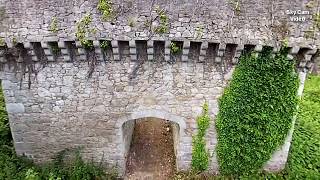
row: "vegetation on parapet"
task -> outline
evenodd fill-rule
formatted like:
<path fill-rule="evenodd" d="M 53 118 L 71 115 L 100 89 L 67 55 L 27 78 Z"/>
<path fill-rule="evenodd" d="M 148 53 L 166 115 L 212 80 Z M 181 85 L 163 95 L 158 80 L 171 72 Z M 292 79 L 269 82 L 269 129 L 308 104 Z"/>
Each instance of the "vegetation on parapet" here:
<path fill-rule="evenodd" d="M 76 37 L 80 42 L 82 46 L 86 49 L 92 49 L 93 47 L 93 43 L 92 41 L 88 39 L 89 33 L 95 30 L 91 29 L 90 25 L 92 21 L 92 19 L 91 14 L 86 14 L 78 23 L 77 21 L 76 33 L 75 35 Z"/>

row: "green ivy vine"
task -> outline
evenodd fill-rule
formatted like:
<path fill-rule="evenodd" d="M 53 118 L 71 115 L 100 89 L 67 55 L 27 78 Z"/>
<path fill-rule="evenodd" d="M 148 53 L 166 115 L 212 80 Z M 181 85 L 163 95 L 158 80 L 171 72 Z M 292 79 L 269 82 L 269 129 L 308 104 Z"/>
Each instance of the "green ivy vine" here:
<path fill-rule="evenodd" d="M 283 48 L 273 57 L 272 48 L 264 48 L 262 52 L 256 57 L 254 52 L 243 54 L 240 58 L 240 63 L 236 68 L 229 86 L 225 90 L 223 95 L 219 100 L 219 106 L 220 110 L 217 118 L 216 125 L 218 133 L 218 142 L 217 151 L 220 168 L 221 173 L 228 175 L 237 175 L 254 173 L 260 170 L 266 161 L 268 161 L 277 148 L 283 143 L 291 126 L 292 119 L 296 110 L 298 99 L 296 94 L 298 86 L 298 77 L 295 71 L 295 62 L 287 59 L 288 48 Z"/>
<path fill-rule="evenodd" d="M 50 29 L 49 30 L 54 33 L 57 33 L 58 31 L 58 21 L 56 17 L 53 17 L 50 25 Z"/>
<path fill-rule="evenodd" d="M 155 32 L 160 34 L 167 33 L 169 30 L 169 19 L 164 9 L 160 9 L 157 5 L 156 10 L 156 12 L 159 18 L 159 25 L 155 28 Z"/>
<path fill-rule="evenodd" d="M 203 105 L 202 110 L 202 115 L 197 118 L 197 124 L 198 130 L 197 135 L 193 136 L 192 147 L 192 170 L 197 173 L 204 171 L 208 169 L 209 161 L 209 153 L 207 149 L 206 150 L 206 145 L 205 136 L 210 124 L 210 117 L 208 111 L 208 106 L 207 102 Z"/>
<path fill-rule="evenodd" d="M 102 50 L 106 50 L 111 47 L 111 46 L 110 42 L 106 40 L 102 40 L 100 43 L 100 47 Z"/>
<path fill-rule="evenodd" d="M 95 30 L 90 28 L 90 23 L 91 25 L 92 19 L 91 14 L 86 14 L 78 23 L 77 21 L 77 26 L 76 35 L 75 33 L 76 38 L 80 41 L 81 45 L 86 49 L 92 49 L 93 47 L 93 41 L 89 40 L 88 37 L 89 34 Z"/>
<path fill-rule="evenodd" d="M 99 0 L 99 2 L 97 8 L 100 12 L 102 15 L 102 19 L 105 21 L 110 20 L 113 16 L 114 11 L 113 10 L 112 5 L 112 1 L 110 0 Z"/>
<path fill-rule="evenodd" d="M 172 54 L 176 54 L 182 51 L 182 49 L 178 46 L 176 42 L 171 42 L 170 45 L 170 50 Z"/>

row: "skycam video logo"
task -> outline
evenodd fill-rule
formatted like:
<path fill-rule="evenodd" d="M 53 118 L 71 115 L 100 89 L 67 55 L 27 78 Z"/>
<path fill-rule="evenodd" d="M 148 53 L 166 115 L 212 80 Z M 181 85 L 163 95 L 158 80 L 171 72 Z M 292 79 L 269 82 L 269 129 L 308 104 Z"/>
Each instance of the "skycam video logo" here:
<path fill-rule="evenodd" d="M 287 9 L 286 14 L 290 16 L 289 19 L 290 17 L 290 21 L 295 22 L 304 22 L 310 19 L 311 17 L 312 19 L 311 13 L 310 15 L 310 11 L 302 10 L 288 10 Z"/>

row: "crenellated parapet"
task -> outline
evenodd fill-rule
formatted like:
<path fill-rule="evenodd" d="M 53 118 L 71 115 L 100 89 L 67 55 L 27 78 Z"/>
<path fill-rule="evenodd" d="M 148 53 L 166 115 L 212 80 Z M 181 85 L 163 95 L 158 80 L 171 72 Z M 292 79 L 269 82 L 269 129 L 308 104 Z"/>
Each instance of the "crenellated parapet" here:
<path fill-rule="evenodd" d="M 266 46 L 270 45 L 256 44 L 238 44 L 223 42 L 179 40 L 181 41 L 169 40 L 132 40 L 128 41 L 122 40 L 108 40 L 102 39 L 100 40 L 93 40 L 93 50 L 98 61 L 119 61 L 143 62 L 147 61 L 162 62 L 168 62 L 173 63 L 179 61 L 186 63 L 208 63 L 222 65 L 226 68 L 237 64 L 241 55 L 245 51 L 255 51 L 258 53 Z M 23 47 L 28 50 L 29 55 L 31 56 L 34 63 L 44 60 L 51 63 L 65 61 L 63 62 L 88 61 L 87 56 L 87 50 L 83 47 L 79 41 L 65 40 L 67 41 L 33 42 L 26 42 L 22 43 Z M 304 70 L 311 70 L 318 57 L 319 50 L 314 46 L 303 47 L 295 46 L 289 46 L 289 51 L 288 58 L 297 60 L 297 68 Z M 14 44 L 9 42 L 4 46 L 0 47 L 0 61 L 4 64 L 6 64 L 6 58 L 4 58 L 4 48 L 14 48 Z M 176 43 L 180 53 L 176 54 L 172 53 L 172 43 Z M 102 48 L 104 42 L 108 43 L 107 49 Z M 274 52 L 279 51 L 279 47 L 274 47 Z M 21 60 L 21 59 L 17 60 L 18 64 Z"/>

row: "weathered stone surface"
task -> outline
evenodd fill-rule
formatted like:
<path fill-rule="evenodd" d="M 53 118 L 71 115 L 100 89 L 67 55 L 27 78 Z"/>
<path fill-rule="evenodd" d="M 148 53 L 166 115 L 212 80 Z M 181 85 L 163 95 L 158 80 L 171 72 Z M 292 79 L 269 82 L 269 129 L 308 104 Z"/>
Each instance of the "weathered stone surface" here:
<path fill-rule="evenodd" d="M 6 109 L 8 113 L 23 113 L 25 112 L 25 108 L 23 104 L 21 103 L 6 103 Z"/>
<path fill-rule="evenodd" d="M 3 87 L 17 154 L 25 154 L 39 162 L 47 160 L 59 151 L 69 147 L 84 146 L 83 154 L 85 158 L 100 161 L 103 155 L 105 165 L 118 166 L 120 174 L 124 172 L 125 160 L 132 132 L 133 120 L 146 117 L 162 118 L 176 123 L 174 128 L 179 130 L 179 134 L 175 134 L 177 157 L 177 166 L 180 171 L 190 169 L 192 145 L 192 135 L 196 128 L 195 120 L 201 111 L 201 106 L 206 99 L 209 103 L 212 121 L 207 137 L 207 146 L 212 156 L 210 163 L 210 172 L 218 172 L 218 165 L 215 150 L 217 139 L 214 124 L 218 109 L 218 99 L 231 78 L 235 65 L 223 70 L 219 65 L 224 59 L 227 44 L 249 45 L 257 45 L 254 49 L 261 52 L 263 45 L 274 45 L 276 37 L 281 40 L 280 33 L 273 31 L 278 28 L 291 27 L 287 36 L 291 49 L 289 57 L 294 58 L 301 48 L 308 47 L 314 55 L 320 44 L 319 32 L 315 32 L 315 38 L 304 38 L 304 34 L 312 25 L 311 16 L 317 11 L 316 7 L 310 8 L 305 22 L 290 22 L 291 15 L 286 14 L 286 10 L 302 10 L 306 8 L 300 0 L 267 1 L 263 0 L 252 1 L 246 0 L 241 1 L 240 15 L 234 16 L 234 8 L 229 1 L 223 0 L 213 3 L 207 0 L 195 4 L 193 0 L 177 1 L 156 0 L 154 4 L 166 9 L 170 29 L 168 33 L 151 35 L 150 28 L 145 26 L 148 20 L 158 15 L 149 1 L 113 0 L 114 8 L 120 7 L 122 13 L 113 23 L 101 21 L 101 14 L 96 9 L 98 1 L 57 0 L 53 1 L 15 0 L 0 0 L 6 14 L 0 21 L 0 37 L 6 40 L 8 47 L 13 47 L 12 36 L 29 47 L 31 42 L 40 42 L 48 59 L 52 61 L 38 75 L 30 90 L 27 87 L 28 82 L 24 81 L 20 90 L 19 78 L 12 73 L 0 72 Z M 111 62 L 98 64 L 91 79 L 87 79 L 88 68 L 83 49 L 77 41 L 75 52 L 80 53 L 83 62 L 67 63 L 80 57 L 79 55 L 72 56 L 69 45 L 76 41 L 75 36 L 76 24 L 87 12 L 91 12 L 93 21 L 90 27 L 98 30 L 97 34 L 90 37 L 94 41 L 95 51 L 99 56 L 99 60 L 103 59 L 99 43 L 100 39 L 111 40 Z M 131 76 L 138 62 L 129 62 L 136 59 L 137 51 L 135 45 L 135 40 L 147 40 L 147 60 L 155 60 L 161 55 L 165 61 L 169 62 L 171 58 L 170 49 L 170 41 L 183 41 L 181 62 L 173 64 L 162 63 L 142 64 L 135 76 Z M 271 170 L 278 170 L 283 168 L 286 161 L 291 139 L 289 134 L 287 141 L 274 155 L 264 168 Z M 202 41 L 199 61 L 207 63 L 186 63 L 194 61 L 188 59 L 190 41 Z M 47 42 L 57 42 L 61 50 L 61 58 L 54 59 Z M 218 42 L 217 48 L 209 61 L 205 59 L 207 46 L 206 42 Z M 312 53 L 307 52 L 303 57 L 300 64 L 302 71 L 306 70 L 305 66 L 309 67 L 312 60 Z M 48 31 L 53 17 L 57 17 L 59 30 L 56 34 Z M 159 53 L 155 48 L 152 40 L 164 40 L 163 52 Z M 132 16 L 136 20 L 134 28 L 128 25 L 128 21 Z M 126 40 L 129 45 L 126 50 L 118 40 Z M 238 48 L 232 62 L 236 63 L 240 52 Z M 152 22 L 152 26 L 158 26 L 160 22 Z M 128 58 L 121 54 L 127 51 Z M 213 61 L 217 64 L 206 64 Z M 0 61 L 4 61 L 4 57 L 0 57 Z M 301 86 L 298 93 L 303 92 Z"/>
<path fill-rule="evenodd" d="M 109 63 L 105 66 L 98 65 L 90 80 L 85 76 L 89 68 L 87 62 L 81 62 L 74 66 L 66 65 L 66 62 L 56 62 L 48 64 L 37 76 L 38 81 L 33 81 L 29 91 L 25 78 L 21 90 L 13 73 L 6 73 L 2 84 L 5 91 L 5 95 L 12 128 L 24 132 L 24 142 L 30 144 L 22 149 L 16 148 L 19 154 L 27 153 L 38 162 L 45 161 L 59 151 L 69 147 L 84 146 L 84 157 L 89 159 L 92 157 L 99 160 L 104 152 L 105 163 L 118 167 L 120 173 L 124 171 L 125 157 L 130 139 L 131 125 L 124 128 L 128 130 L 123 131 L 123 124 L 128 121 L 146 117 L 154 117 L 176 122 L 179 133 L 175 135 L 177 156 L 177 167 L 181 170 L 186 170 L 190 167 L 192 146 L 192 135 L 196 127 L 195 120 L 201 111 L 201 107 L 206 99 L 212 108 L 217 107 L 217 94 L 222 94 L 225 84 L 220 69 L 213 67 L 205 72 L 202 64 L 187 65 L 184 61 L 173 64 L 166 63 L 156 69 L 146 63 L 140 69 L 140 74 L 133 79 L 128 78 L 135 67 L 131 64 L 137 62 L 127 61 Z M 208 147 L 212 154 L 216 143 L 216 134 L 214 128 L 210 128 L 208 138 Z M 211 111 L 212 125 L 218 111 Z M 215 156 L 210 166 L 217 167 L 217 162 Z M 27 101 L 22 101 L 20 97 L 24 97 Z M 55 141 L 48 141 L 48 139 L 55 139 Z M 47 123 L 41 123 L 44 119 Z"/>

